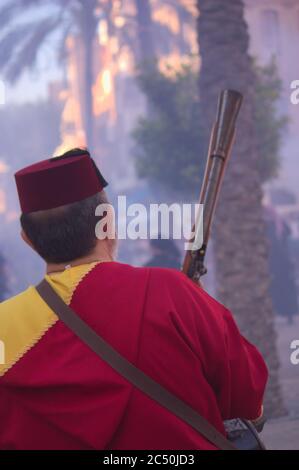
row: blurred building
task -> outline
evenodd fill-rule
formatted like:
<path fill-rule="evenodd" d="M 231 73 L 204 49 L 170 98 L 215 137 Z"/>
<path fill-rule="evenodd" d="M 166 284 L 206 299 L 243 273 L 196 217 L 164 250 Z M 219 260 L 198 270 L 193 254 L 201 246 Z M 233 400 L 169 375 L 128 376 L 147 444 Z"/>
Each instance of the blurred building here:
<path fill-rule="evenodd" d="M 299 4 L 298 0 L 245 0 L 246 8 L 246 17 L 250 31 L 250 40 L 251 54 L 258 59 L 260 63 L 267 64 L 273 56 L 277 65 L 280 77 L 283 83 L 283 93 L 281 105 L 283 111 L 290 115 L 292 122 L 292 130 L 298 133 L 299 121 L 299 111 L 297 107 L 291 104 L 290 99 L 291 90 L 290 85 L 293 80 L 299 79 L 299 66 L 298 53 L 299 31 Z"/>
<path fill-rule="evenodd" d="M 291 92 L 291 83 L 295 80 L 299 80 L 299 64 L 298 55 L 299 33 L 299 0 L 245 0 L 245 15 L 249 27 L 251 55 L 256 58 L 261 65 L 268 64 L 273 57 L 277 66 L 279 75 L 282 81 L 282 94 L 279 106 L 279 111 L 283 114 L 288 116 L 289 120 L 289 125 L 288 132 L 285 137 L 282 150 L 283 160 L 282 171 L 280 177 L 280 182 L 293 189 L 299 197 L 299 191 L 297 179 L 297 172 L 294 172 L 294 168 L 297 168 L 299 137 L 299 105 L 292 104 L 290 100 Z"/>

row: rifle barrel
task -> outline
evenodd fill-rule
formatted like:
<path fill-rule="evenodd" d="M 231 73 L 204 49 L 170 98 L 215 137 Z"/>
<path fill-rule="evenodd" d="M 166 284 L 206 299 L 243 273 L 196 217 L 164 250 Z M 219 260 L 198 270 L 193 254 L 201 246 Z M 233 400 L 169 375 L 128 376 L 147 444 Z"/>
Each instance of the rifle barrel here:
<path fill-rule="evenodd" d="M 217 111 L 216 120 L 211 133 L 210 142 L 205 172 L 199 199 L 200 204 L 203 204 L 203 242 L 201 248 L 187 251 L 185 257 L 182 270 L 190 277 L 196 281 L 206 272 L 204 265 L 204 260 L 209 239 L 212 224 L 217 202 L 221 187 L 226 166 L 229 159 L 235 136 L 235 128 L 236 122 L 242 102 L 242 96 L 239 92 L 232 90 L 225 90 L 220 93 Z M 193 227 L 193 233 L 200 228 L 198 227 Z M 194 241 L 194 236 L 191 241 Z"/>

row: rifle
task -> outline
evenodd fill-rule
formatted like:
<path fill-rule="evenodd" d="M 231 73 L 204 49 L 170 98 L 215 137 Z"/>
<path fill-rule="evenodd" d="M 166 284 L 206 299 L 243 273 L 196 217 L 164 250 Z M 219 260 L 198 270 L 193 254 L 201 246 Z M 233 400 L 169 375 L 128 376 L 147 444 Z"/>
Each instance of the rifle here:
<path fill-rule="evenodd" d="M 203 205 L 203 216 L 201 220 L 202 224 L 200 227 L 197 220 L 192 230 L 193 236 L 190 241 L 193 248 L 186 251 L 185 257 L 183 263 L 182 271 L 196 283 L 200 283 L 200 278 L 208 272 L 204 263 L 214 215 L 224 175 L 230 156 L 236 133 L 235 128 L 237 119 L 241 106 L 243 98 L 241 94 L 237 91 L 231 90 L 225 90 L 220 93 L 216 117 L 216 120 L 211 133 L 208 153 L 204 176 L 199 199 L 199 203 Z M 266 448 L 259 437 L 255 427 L 250 421 L 243 419 L 232 419 L 224 422 L 227 431 L 228 437 L 238 449 L 255 450 L 261 450 Z M 195 242 L 198 238 L 198 233 L 202 228 L 202 245 L 198 247 Z"/>
<path fill-rule="evenodd" d="M 221 187 L 225 170 L 230 156 L 232 147 L 235 137 L 235 125 L 242 102 L 243 97 L 239 92 L 232 90 L 225 90 L 221 92 L 219 99 L 216 120 L 211 133 L 207 161 L 201 190 L 199 199 L 199 203 L 203 205 L 203 210 L 202 227 L 195 223 L 191 232 L 195 234 L 190 241 L 193 245 L 192 250 L 187 250 L 183 263 L 182 271 L 195 282 L 199 282 L 200 278 L 207 272 L 204 262 L 217 201 Z M 201 247 L 194 246 L 194 242 L 198 231 L 202 228 L 202 243 Z"/>

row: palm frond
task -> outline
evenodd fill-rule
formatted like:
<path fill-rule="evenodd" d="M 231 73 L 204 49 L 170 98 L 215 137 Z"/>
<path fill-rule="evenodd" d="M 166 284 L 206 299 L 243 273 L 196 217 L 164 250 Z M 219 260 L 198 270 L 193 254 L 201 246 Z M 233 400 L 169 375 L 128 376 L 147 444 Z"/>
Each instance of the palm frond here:
<path fill-rule="evenodd" d="M 5 25 L 11 21 L 14 17 L 15 13 L 17 12 L 20 7 L 20 1 L 18 0 L 14 0 L 16 1 L 11 1 L 0 8 L 0 23 L 1 25 Z"/>
<path fill-rule="evenodd" d="M 38 27 L 33 28 L 32 32 L 27 39 L 19 49 L 16 55 L 16 59 L 8 63 L 5 69 L 4 73 L 7 80 L 12 83 L 16 81 L 21 74 L 25 68 L 30 68 L 35 64 L 38 53 L 46 38 L 54 32 L 60 23 L 59 22 L 58 18 L 48 18 L 38 23 Z"/>
<path fill-rule="evenodd" d="M 17 49 L 21 43 L 28 34 L 33 25 L 31 23 L 30 25 L 26 24 L 27 25 L 19 25 L 10 30 L 1 38 L 0 43 L 0 70 L 2 70 L 7 64 L 15 53 Z"/>
<path fill-rule="evenodd" d="M 29 8 L 36 8 L 41 6 L 45 7 L 46 6 L 53 6 L 54 3 L 62 9 L 69 4 L 72 0 L 7 0 L 5 4 L 0 9 L 0 24 L 5 27 L 17 17 L 21 17 L 24 12 L 26 7 Z"/>
<path fill-rule="evenodd" d="M 39 52 L 46 39 L 58 28 L 61 30 L 61 37 L 59 41 L 59 46 L 62 51 L 67 32 L 72 28 L 75 22 L 74 8 L 82 3 L 77 0 L 7 0 L 6 5 L 0 8 L 0 24 L 4 25 L 0 39 L 0 70 L 8 81 L 15 82 L 24 69 L 32 67 L 36 61 Z M 32 15 L 33 21 L 22 23 L 22 14 L 29 9 L 33 12 L 47 13 L 45 18 L 40 20 L 40 15 Z M 89 0 L 93 3 L 97 0 Z M 51 7 L 48 11 L 46 7 Z M 53 18 L 53 12 L 56 14 Z"/>

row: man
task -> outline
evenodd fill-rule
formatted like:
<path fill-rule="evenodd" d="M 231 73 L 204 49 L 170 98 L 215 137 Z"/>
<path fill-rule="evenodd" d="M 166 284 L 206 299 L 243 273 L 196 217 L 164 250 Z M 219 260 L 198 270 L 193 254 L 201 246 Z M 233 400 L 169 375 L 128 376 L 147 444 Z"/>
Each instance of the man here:
<path fill-rule="evenodd" d="M 107 200 L 103 189 L 107 184 L 86 150 L 73 150 L 59 157 L 35 164 L 15 173 L 21 208 L 22 237 L 46 262 L 46 279 L 64 301 L 90 326 L 128 360 L 202 415 L 224 435 L 223 420 L 235 417 L 255 419 L 261 414 L 263 395 L 267 377 L 266 367 L 260 353 L 241 336 L 230 312 L 178 271 L 160 268 L 134 267 L 113 261 L 114 241 L 107 238 L 100 240 L 95 237 L 96 207 Z M 58 319 L 32 286 L 26 291 L 0 305 L 0 336 L 5 345 L 5 364 L 0 365 L 0 449 L 216 449 L 213 445 L 191 427 L 133 386 L 102 360 Z"/>

